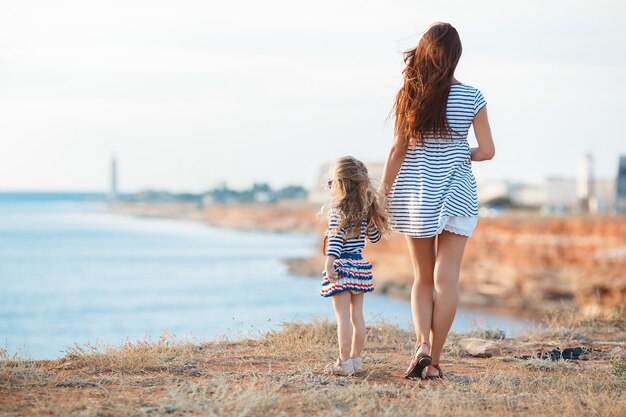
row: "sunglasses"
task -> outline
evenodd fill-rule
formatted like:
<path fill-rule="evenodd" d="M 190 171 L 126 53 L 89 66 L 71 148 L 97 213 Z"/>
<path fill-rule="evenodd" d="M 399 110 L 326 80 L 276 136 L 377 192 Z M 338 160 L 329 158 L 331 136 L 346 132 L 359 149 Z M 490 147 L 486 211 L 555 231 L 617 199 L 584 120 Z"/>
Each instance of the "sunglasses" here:
<path fill-rule="evenodd" d="M 329 189 L 332 188 L 333 179 L 332 181 L 332 179 L 328 179 L 327 184 Z"/>

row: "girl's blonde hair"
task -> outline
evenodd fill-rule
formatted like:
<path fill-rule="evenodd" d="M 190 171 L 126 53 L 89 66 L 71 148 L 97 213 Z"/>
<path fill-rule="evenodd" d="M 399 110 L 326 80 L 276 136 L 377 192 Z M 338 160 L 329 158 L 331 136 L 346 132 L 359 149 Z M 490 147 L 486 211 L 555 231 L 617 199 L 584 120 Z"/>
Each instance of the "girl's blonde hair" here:
<path fill-rule="evenodd" d="M 351 156 L 347 156 L 338 159 L 332 167 L 333 201 L 325 210 L 338 214 L 339 220 L 338 230 L 345 229 L 345 238 L 360 237 L 363 219 L 367 221 L 367 227 L 375 226 L 382 235 L 387 234 L 390 230 L 388 218 L 386 212 L 377 199 L 377 193 L 372 184 L 366 167 L 362 162 Z"/>

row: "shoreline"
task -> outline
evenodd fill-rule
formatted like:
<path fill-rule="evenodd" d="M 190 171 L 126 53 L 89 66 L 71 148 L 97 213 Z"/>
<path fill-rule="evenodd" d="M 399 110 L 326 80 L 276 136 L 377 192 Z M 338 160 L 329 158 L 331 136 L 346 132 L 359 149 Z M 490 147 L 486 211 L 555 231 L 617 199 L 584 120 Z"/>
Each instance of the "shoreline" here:
<path fill-rule="evenodd" d="M 276 205 L 264 204 L 229 205 L 213 206 L 212 211 L 206 212 L 193 203 L 142 202 L 108 204 L 109 210 L 115 213 L 139 217 L 154 218 L 200 222 L 212 226 L 231 230 L 254 231 L 270 233 L 299 233 L 315 235 L 324 231 L 319 229 L 320 223 L 316 216 L 317 206 L 297 203 L 287 204 L 280 207 Z M 473 301 L 470 297 L 465 297 L 461 293 L 460 307 L 527 321 L 539 321 L 543 318 L 541 314 L 533 313 L 519 309 L 506 308 Z M 305 258 L 283 258 L 279 260 L 287 265 L 290 273 L 304 279 L 316 279 L 318 270 L 323 263 L 323 258 L 313 255 Z M 410 288 L 406 288 L 405 284 L 391 281 L 385 281 L 376 286 L 375 294 L 406 302 L 410 301 Z M 227 217 L 218 217 L 224 213 L 242 210 L 247 213 L 261 210 L 260 216 L 270 220 L 266 222 L 250 221 L 241 224 Z M 295 223 L 293 219 L 285 221 L 283 217 L 270 213 L 274 212 L 285 213 L 289 216 L 306 216 L 298 222 L 299 227 L 295 229 L 290 229 L 286 226 Z M 235 215 L 237 220 L 241 215 Z"/>
<path fill-rule="evenodd" d="M 514 212 L 503 216 L 480 218 L 475 234 L 468 243 L 462 266 L 460 286 L 460 305 L 464 307 L 504 311 L 516 316 L 536 319 L 550 312 L 570 308 L 579 308 L 582 315 L 591 316 L 622 308 L 626 299 L 626 246 L 626 216 L 554 216 L 544 217 L 530 212 Z M 306 233 L 319 234 L 321 240 L 325 225 L 317 218 L 318 206 L 301 202 L 287 202 L 268 204 L 234 204 L 200 207 L 194 203 L 166 202 L 120 202 L 108 204 L 108 209 L 116 213 L 140 216 L 200 221 L 216 227 L 277 233 Z M 405 300 L 409 298 L 413 273 L 403 237 L 397 234 L 374 245 L 367 245 L 364 254 L 376 268 L 377 288 L 376 293 Z M 323 259 L 321 251 L 313 247 L 311 256 L 304 258 L 288 258 L 283 260 L 294 275 L 317 278 Z"/>
<path fill-rule="evenodd" d="M 236 230 L 257 231 L 275 233 L 288 233 L 307 234 L 315 232 L 315 217 L 310 218 L 316 206 L 298 203 L 265 204 L 261 203 L 253 204 L 230 204 L 202 206 L 192 202 L 107 202 L 106 206 L 108 210 L 114 213 L 130 215 L 141 217 L 198 221 L 216 227 Z"/>
<path fill-rule="evenodd" d="M 17 351 L 37 359 L 55 358 L 73 342 L 84 343 L 95 338 L 113 343 L 121 342 L 122 338 L 139 339 L 145 334 L 158 335 L 163 327 L 180 336 L 194 334 L 209 340 L 246 335 L 253 329 L 254 335 L 294 318 L 333 317 L 332 302 L 319 297 L 319 279 L 302 279 L 289 273 L 279 259 L 291 256 L 309 256 L 315 243 L 311 235 L 281 234 L 236 231 L 215 228 L 196 221 L 150 219 L 109 213 L 101 203 L 53 204 L 44 206 L 21 207 L 18 221 L 4 220 L 14 229 L 27 231 L 22 241 L 6 242 L 5 248 L 16 254 L 28 254 L 35 244 L 42 257 L 33 270 L 26 269 L 24 275 L 32 284 L 25 288 L 14 281 L 6 281 L 8 292 L 19 291 L 22 299 L 36 299 L 43 289 L 56 295 L 44 301 L 21 306 L 18 300 L 10 300 L 1 310 L 9 319 L 5 349 L 11 355 Z M 366 309 L 369 320 L 385 319 L 407 329 L 411 322 L 409 303 L 378 294 L 368 296 Z M 459 331 L 471 329 L 478 323 L 513 334 L 529 325 L 524 322 L 482 311 L 460 311 L 453 329 Z M 22 271 L 23 265 L 18 257 L 9 256 L 6 271 Z M 67 323 L 63 328 L 49 327 L 49 321 Z M 283 291 L 268 287 L 276 279 Z M 24 313 L 18 316 L 10 316 L 16 307 Z"/>
<path fill-rule="evenodd" d="M 108 209 L 114 213 L 141 217 L 200 222 L 215 227 L 233 230 L 252 231 L 271 233 L 297 233 L 310 234 L 323 233 L 316 215 L 317 206 L 298 203 L 287 204 L 282 206 L 273 204 L 218 205 L 200 209 L 196 203 L 166 202 L 125 202 L 109 204 Z M 541 321 L 543 315 L 538 312 L 487 303 L 461 293 L 458 307 L 477 310 L 508 317 L 530 321 Z M 312 255 L 304 258 L 284 258 L 280 259 L 292 274 L 305 279 L 317 278 L 320 267 L 323 263 L 323 257 Z M 402 282 L 384 281 L 377 285 L 374 293 L 402 301 L 410 301 L 410 284 Z M 236 221 L 243 216 L 237 214 L 231 217 L 222 215 L 239 211 L 247 213 L 261 210 L 260 216 L 270 221 L 260 221 L 253 217 L 246 222 L 240 223 Z M 305 216 L 297 223 L 292 217 Z M 288 220 L 276 213 L 287 213 Z M 298 223 L 298 228 L 293 229 L 288 226 Z"/>

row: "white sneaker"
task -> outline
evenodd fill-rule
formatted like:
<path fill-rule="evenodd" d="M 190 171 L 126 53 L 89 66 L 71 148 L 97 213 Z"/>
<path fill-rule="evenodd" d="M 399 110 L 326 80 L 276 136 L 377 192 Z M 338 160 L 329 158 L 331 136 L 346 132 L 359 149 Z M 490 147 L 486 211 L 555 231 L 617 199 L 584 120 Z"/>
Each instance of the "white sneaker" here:
<path fill-rule="evenodd" d="M 325 368 L 325 372 L 333 375 L 342 376 L 349 376 L 354 374 L 355 370 L 354 371 L 353 361 L 350 357 L 346 361 L 342 361 L 338 358 L 336 362 L 328 364 Z"/>
<path fill-rule="evenodd" d="M 360 373 L 364 371 L 363 367 L 362 358 L 360 357 L 356 357 L 358 358 L 352 358 L 352 361 L 355 374 L 356 373 Z"/>

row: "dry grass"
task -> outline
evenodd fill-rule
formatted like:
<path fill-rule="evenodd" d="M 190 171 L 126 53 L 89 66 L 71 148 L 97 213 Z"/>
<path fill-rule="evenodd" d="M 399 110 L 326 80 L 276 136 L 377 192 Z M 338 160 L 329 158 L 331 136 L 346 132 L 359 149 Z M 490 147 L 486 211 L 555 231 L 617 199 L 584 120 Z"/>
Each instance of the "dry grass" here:
<path fill-rule="evenodd" d="M 498 358 L 482 359 L 467 356 L 458 348 L 457 341 L 468 334 L 451 334 L 441 366 L 449 373 L 445 382 L 408 381 L 401 378 L 414 342 L 408 332 L 383 322 L 369 328 L 365 359 L 366 375 L 347 378 L 330 377 L 321 372 L 324 365 L 335 356 L 335 327 L 327 321 L 314 321 L 310 323 L 286 323 L 281 330 L 270 332 L 255 340 L 195 344 L 164 334 L 157 342 L 135 342 L 117 346 L 73 346 L 62 359 L 54 361 L 30 361 L 8 356 L 3 351 L 0 363 L 0 415 L 158 416 L 162 415 L 253 416 L 471 416 L 508 415 L 525 416 L 548 415 L 570 416 L 581 415 L 615 416 L 626 415 L 626 380 L 625 323 L 623 315 L 603 320 L 581 321 L 572 313 L 561 313 L 550 318 L 549 325 L 516 338 L 500 340 L 499 332 L 474 331 L 470 336 L 490 337 L 502 345 L 504 355 Z M 596 350 L 584 361 L 548 361 L 536 358 L 521 360 L 516 357 L 554 346 L 562 347 L 584 345 Z"/>
<path fill-rule="evenodd" d="M 5 349 L 0 349 L 0 390 L 19 387 L 28 387 L 47 386 L 55 375 L 47 370 L 41 368 L 40 363 L 22 358 L 17 355 L 9 356 Z"/>
<path fill-rule="evenodd" d="M 140 341 L 124 343 L 120 346 L 96 345 L 89 343 L 82 345 L 75 345 L 67 349 L 64 356 L 58 362 L 57 369 L 70 370 L 79 370 L 87 374 L 97 374 L 114 373 L 125 374 L 170 372 L 183 366 L 187 361 L 192 359 L 195 353 L 202 350 L 202 346 L 196 346 L 188 342 L 177 342 L 174 336 L 164 332 L 157 342 Z"/>

